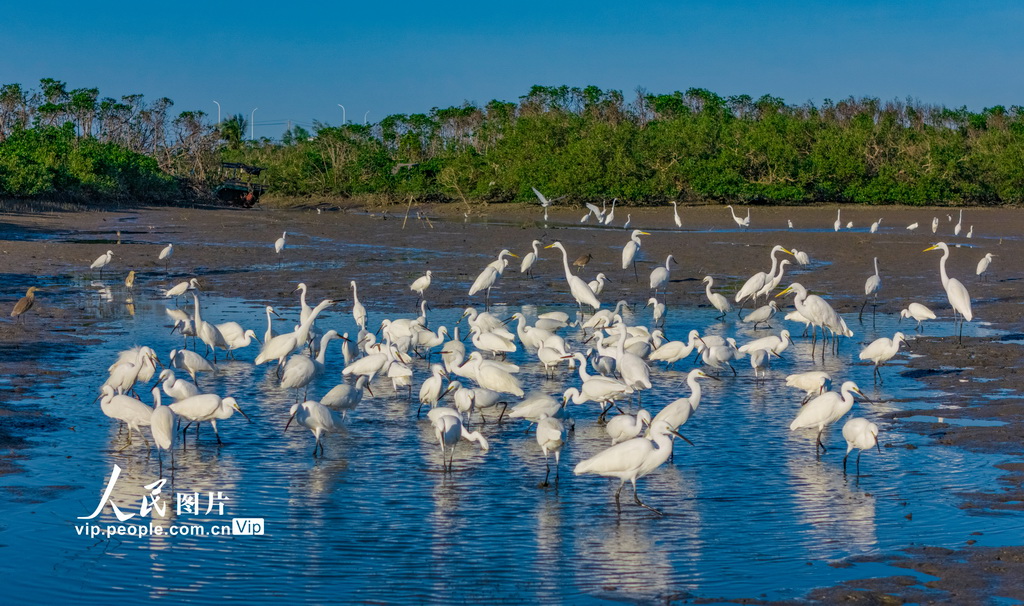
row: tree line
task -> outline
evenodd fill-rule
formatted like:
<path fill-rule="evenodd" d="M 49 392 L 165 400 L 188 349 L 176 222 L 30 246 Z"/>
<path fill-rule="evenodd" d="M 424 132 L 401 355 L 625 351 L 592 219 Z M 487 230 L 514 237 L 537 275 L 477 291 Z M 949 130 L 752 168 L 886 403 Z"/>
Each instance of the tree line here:
<path fill-rule="evenodd" d="M 867 97 L 794 105 L 774 96 L 722 96 L 700 88 L 655 95 L 641 89 L 629 100 L 619 91 L 594 88 L 535 86 L 515 102 L 493 100 L 482 107 L 472 103 L 415 114 L 396 114 L 370 125 L 314 125 L 312 133 L 296 126 L 277 140 L 244 141 L 245 116 L 232 116 L 219 125 L 209 123 L 204 112 L 183 112 L 172 118 L 170 98 L 146 103 L 140 95 L 102 100 L 95 89 L 68 90 L 60 81 L 44 79 L 34 92 L 13 84 L 0 87 L 0 194 L 33 195 L 75 186 L 124 196 L 186 185 L 203 191 L 214 187 L 220 160 L 266 166 L 270 191 L 292 197 L 381 195 L 397 199 L 510 201 L 532 199 L 531 187 L 573 203 L 616 197 L 634 204 L 655 204 L 667 201 L 767 203 L 1019 204 L 1024 198 L 1024 112 L 1019 106 L 996 106 L 977 112 L 921 103 L 913 99 L 888 101 Z"/>

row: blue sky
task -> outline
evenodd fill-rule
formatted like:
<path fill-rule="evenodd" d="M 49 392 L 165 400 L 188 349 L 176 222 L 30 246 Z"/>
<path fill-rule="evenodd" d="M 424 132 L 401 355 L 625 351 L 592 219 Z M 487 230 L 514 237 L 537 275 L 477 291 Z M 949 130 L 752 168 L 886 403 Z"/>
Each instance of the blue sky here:
<path fill-rule="evenodd" d="M 613 87 L 632 99 L 637 86 L 659 94 L 700 86 L 721 94 L 775 95 L 793 103 L 869 95 L 887 99 L 913 97 L 925 102 L 979 110 L 986 106 L 1024 104 L 1024 35 L 1024 8 L 1014 2 L 908 1 L 643 2 L 634 8 L 622 3 L 577 2 L 334 2 L 198 2 L 184 0 L 167 3 L 121 2 L 92 3 L 58 1 L 21 3 L 5 11 L 0 47 L 0 82 L 35 87 L 41 77 L 53 77 L 76 87 L 98 87 L 103 97 L 139 93 L 150 99 L 167 96 L 175 101 L 175 112 L 199 108 L 216 118 L 216 99 L 226 114 L 255 112 L 256 136 L 279 137 L 286 121 L 340 123 L 344 104 L 349 122 L 376 121 L 389 114 L 423 112 L 468 101 L 483 104 L 492 99 L 515 100 L 534 84 Z"/>

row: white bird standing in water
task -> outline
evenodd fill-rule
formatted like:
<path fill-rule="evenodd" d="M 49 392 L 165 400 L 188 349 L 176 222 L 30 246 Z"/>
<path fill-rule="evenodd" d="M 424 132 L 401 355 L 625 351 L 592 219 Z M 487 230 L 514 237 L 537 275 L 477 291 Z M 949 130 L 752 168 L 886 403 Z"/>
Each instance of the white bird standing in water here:
<path fill-rule="evenodd" d="M 806 396 L 801 403 L 801 406 L 812 398 L 832 389 L 832 379 L 828 372 L 822 371 L 810 371 L 802 373 L 792 374 L 786 377 L 786 385 L 792 387 L 802 390 L 806 392 Z"/>
<path fill-rule="evenodd" d="M 565 278 L 570 288 L 571 294 L 581 308 L 583 304 L 591 306 L 596 310 L 600 308 L 601 303 L 585 281 L 573 274 L 569 266 L 567 253 L 563 245 L 559 242 L 552 243 L 544 248 L 556 248 L 560 250 L 562 255 Z"/>
<path fill-rule="evenodd" d="M 838 232 L 842 228 L 841 215 L 841 208 L 837 210 L 837 217 L 834 223 L 834 231 Z"/>
<path fill-rule="evenodd" d="M 617 415 L 609 420 L 605 427 L 605 431 L 612 440 L 612 445 L 637 437 L 644 430 L 645 426 L 649 426 L 652 420 L 651 412 L 641 409 L 635 416 L 630 414 L 625 413 Z"/>
<path fill-rule="evenodd" d="M 556 487 L 559 479 L 559 472 L 560 452 L 566 440 L 566 429 L 561 420 L 550 416 L 546 413 L 541 413 L 537 423 L 536 440 L 544 455 L 547 470 L 544 481 L 540 486 L 547 486 L 550 473 L 550 465 L 548 461 L 549 452 L 553 453 L 556 463 Z"/>
<path fill-rule="evenodd" d="M 616 444 L 581 462 L 574 469 L 574 474 L 579 475 L 588 473 L 620 479 L 620 485 L 615 494 L 617 509 L 621 512 L 619 497 L 622 488 L 627 480 L 632 483 L 634 491 L 634 502 L 661 516 L 661 512 L 647 505 L 639 498 L 636 488 L 636 480 L 646 475 L 668 460 L 673 448 L 672 432 L 662 422 L 651 427 L 651 439 L 639 437 Z"/>
<path fill-rule="evenodd" d="M 282 252 L 286 244 L 286 240 L 287 232 L 283 232 L 281 237 L 276 240 L 274 244 L 275 252 L 278 254 Z"/>
<path fill-rule="evenodd" d="M 171 451 L 173 444 L 175 435 L 174 428 L 174 415 L 170 408 L 162 405 L 159 386 L 152 389 L 154 401 L 154 407 L 151 416 L 151 420 L 150 427 L 152 436 L 160 454 L 161 462 L 162 467 L 162 451 L 166 450 Z"/>
<path fill-rule="evenodd" d="M 677 227 L 680 228 L 682 227 L 682 222 L 680 217 L 678 213 L 678 206 L 676 201 L 672 201 L 674 216 L 674 221 Z"/>
<path fill-rule="evenodd" d="M 859 359 L 874 362 L 874 374 L 879 382 L 881 381 L 880 366 L 894 357 L 898 351 L 901 343 L 907 345 L 909 349 L 905 336 L 902 332 L 896 332 L 891 339 L 884 337 L 877 339 L 863 349 L 859 355 Z"/>
<path fill-rule="evenodd" d="M 539 257 L 538 247 L 542 244 L 539 240 L 533 240 L 531 245 L 533 250 L 522 257 L 520 268 L 520 273 L 530 275 L 531 279 L 533 276 L 532 269 Z"/>
<path fill-rule="evenodd" d="M 353 280 L 349 283 L 352 289 L 353 301 L 353 305 L 352 314 L 355 322 L 361 329 L 366 330 L 367 315 L 365 307 L 360 302 L 358 298 L 356 282 Z"/>
<path fill-rule="evenodd" d="M 293 404 L 290 410 L 290 416 L 285 427 L 286 432 L 293 420 L 310 430 L 316 439 L 312 456 L 316 457 L 318 449 L 323 456 L 323 445 L 321 441 L 321 434 L 333 432 L 337 426 L 341 425 L 342 419 L 338 413 L 329 409 L 318 402 L 310 400 Z"/>
<path fill-rule="evenodd" d="M 99 269 L 102 278 L 102 268 L 109 264 L 111 262 L 113 254 L 109 249 L 107 252 L 101 255 L 90 265 L 90 269 Z"/>
<path fill-rule="evenodd" d="M 935 313 L 925 306 L 917 302 L 913 302 L 900 312 L 900 321 L 905 318 L 912 318 L 917 321 L 916 330 L 921 330 L 923 320 L 937 319 Z"/>
<path fill-rule="evenodd" d="M 857 394 L 869 401 L 853 381 L 845 381 L 839 393 L 830 391 L 816 397 L 805 405 L 789 427 L 791 431 L 804 428 L 817 428 L 816 443 L 816 457 L 819 448 L 824 452 L 828 451 L 820 439 L 825 428 L 834 423 L 845 415 L 852 407 L 854 400 L 853 394 Z"/>
<path fill-rule="evenodd" d="M 456 410 L 449 407 L 438 407 L 428 411 L 428 417 L 434 429 L 436 438 L 441 449 L 443 468 L 451 472 L 455 448 L 460 438 L 464 438 L 468 441 L 477 442 L 483 451 L 489 451 L 489 443 L 479 431 L 469 432 L 464 426 L 461 415 Z M 448 448 L 452 449 L 450 456 L 445 456 Z"/>
<path fill-rule="evenodd" d="M 706 285 L 706 296 L 711 305 L 721 313 L 716 319 L 720 319 L 724 318 L 726 314 L 732 310 L 732 306 L 724 295 L 717 293 L 712 293 L 712 289 L 714 281 L 712 276 L 705 276 L 703 281 Z"/>
<path fill-rule="evenodd" d="M 726 207 L 729 208 L 730 212 L 735 223 L 740 227 L 749 227 L 750 223 L 750 211 L 749 206 L 747 210 L 747 214 L 745 218 L 743 218 L 736 216 L 732 206 L 730 205 Z"/>
<path fill-rule="evenodd" d="M 847 466 L 847 459 L 850 453 L 854 448 L 858 449 L 858 454 L 856 464 L 856 472 L 859 476 L 859 462 L 860 456 L 863 450 L 875 447 L 881 452 L 878 443 L 877 438 L 879 430 L 877 425 L 868 421 L 860 417 L 851 419 L 845 423 L 842 429 L 842 434 L 847 443 L 847 450 L 843 460 L 843 468 L 845 474 Z"/>
<path fill-rule="evenodd" d="M 954 235 L 959 235 L 962 229 L 962 218 L 963 210 L 961 209 L 959 213 L 958 223 L 954 226 Z"/>
<path fill-rule="evenodd" d="M 125 395 L 114 393 L 114 388 L 109 385 L 103 385 L 101 389 L 101 410 L 104 415 L 124 423 L 128 429 L 128 439 L 127 444 L 131 445 L 131 437 L 133 428 L 145 440 L 140 428 L 150 425 L 153 411 L 150 407 L 135 398 Z"/>
<path fill-rule="evenodd" d="M 944 251 L 940 261 L 940 276 L 941 282 L 947 294 L 948 299 L 955 312 L 959 313 L 967 322 L 971 322 L 973 318 L 970 299 L 968 291 L 958 279 L 948 277 L 946 270 L 946 262 L 950 253 L 947 243 L 940 242 L 924 250 L 925 252 L 938 249 Z M 961 340 L 962 338 L 962 324 L 961 326 Z"/>

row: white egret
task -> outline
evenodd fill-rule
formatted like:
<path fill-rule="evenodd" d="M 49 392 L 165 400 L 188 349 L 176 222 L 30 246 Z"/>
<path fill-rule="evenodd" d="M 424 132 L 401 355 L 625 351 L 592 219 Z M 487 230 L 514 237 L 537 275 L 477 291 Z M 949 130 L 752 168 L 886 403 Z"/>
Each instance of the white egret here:
<path fill-rule="evenodd" d="M 909 345 L 906 340 L 905 335 L 901 332 L 896 332 L 891 339 L 884 337 L 877 339 L 865 347 L 859 354 L 859 359 L 874 362 L 874 374 L 877 380 L 881 382 L 880 366 L 894 357 L 898 351 L 901 343 Z"/>
<path fill-rule="evenodd" d="M 800 251 L 796 249 L 791 249 L 792 255 L 799 265 L 806 265 L 810 263 L 809 255 L 804 251 Z"/>
<path fill-rule="evenodd" d="M 749 278 L 747 280 L 737 293 L 734 299 L 736 303 L 740 303 L 748 299 L 755 299 L 756 296 L 774 276 L 778 268 L 779 260 L 776 255 L 780 252 L 792 255 L 792 252 L 780 245 L 774 245 L 770 252 L 772 264 L 769 272 L 760 272 L 756 273 Z"/>
<path fill-rule="evenodd" d="M 664 361 L 671 367 L 674 363 L 690 355 L 701 339 L 698 331 L 694 329 L 689 332 L 687 344 L 681 341 L 670 341 L 663 344 L 656 349 L 649 355 L 649 359 L 653 361 Z"/>
<path fill-rule="evenodd" d="M 934 217 L 932 223 L 932 232 L 933 234 L 937 232 L 938 224 L 939 226 L 939 221 L 938 217 Z"/>
<path fill-rule="evenodd" d="M 830 374 L 824 371 L 808 371 L 787 376 L 785 385 L 805 391 L 806 395 L 801 405 L 807 402 L 810 398 L 831 390 L 832 384 L 832 380 Z"/>
<path fill-rule="evenodd" d="M 439 407 L 433 409 L 428 413 L 428 417 L 435 431 L 435 436 L 440 446 L 441 450 L 443 467 L 451 472 L 455 448 L 460 438 L 464 438 L 468 441 L 478 442 L 481 449 L 485 452 L 489 450 L 489 443 L 479 431 L 469 432 L 464 426 L 461 415 L 454 409 L 447 407 Z M 450 447 L 451 455 L 446 457 L 446 451 Z"/>
<path fill-rule="evenodd" d="M 716 319 L 723 319 L 727 313 L 732 310 L 732 306 L 724 295 L 717 293 L 712 293 L 712 289 L 714 281 L 712 276 L 707 276 L 702 280 L 706 285 L 706 296 L 711 305 L 721 313 Z"/>
<path fill-rule="evenodd" d="M 874 267 L 875 273 L 867 279 L 864 286 L 865 300 L 861 308 L 859 316 L 859 320 L 862 320 L 863 310 L 868 301 L 868 297 L 874 297 L 875 302 L 873 308 L 877 307 L 877 295 L 879 290 L 881 289 L 882 283 L 878 268 L 878 261 L 877 257 L 874 257 Z"/>
<path fill-rule="evenodd" d="M 963 211 L 964 210 L 960 209 L 958 221 L 953 230 L 954 235 L 959 235 L 962 229 L 962 219 Z"/>
<path fill-rule="evenodd" d="M 688 373 L 686 382 L 691 391 L 689 396 L 676 399 L 667 405 L 655 415 L 649 426 L 653 427 L 655 423 L 662 425 L 672 430 L 676 430 L 686 423 L 695 410 L 699 407 L 702 396 L 702 389 L 699 382 L 700 379 L 720 380 L 699 369 L 693 369 Z M 649 428 L 648 437 L 652 434 Z"/>
<path fill-rule="evenodd" d="M 905 318 L 912 318 L 917 321 L 916 330 L 921 330 L 923 320 L 935 319 L 936 317 L 935 313 L 921 303 L 913 302 L 900 312 L 900 321 Z"/>
<path fill-rule="evenodd" d="M 507 393 L 520 397 L 524 395 L 521 383 L 513 374 L 493 364 L 485 364 L 481 354 L 477 352 L 472 352 L 467 364 L 472 366 L 475 372 L 475 380 L 481 387 L 501 393 Z"/>
<path fill-rule="evenodd" d="M 976 269 L 976 276 L 982 276 L 985 274 L 989 267 L 993 258 L 995 255 L 991 253 L 987 253 L 978 263 Z"/>
<path fill-rule="evenodd" d="M 152 412 L 151 408 L 139 400 L 123 394 L 115 394 L 113 388 L 107 384 L 101 387 L 101 396 L 100 401 L 103 414 L 125 424 L 128 429 L 128 437 L 127 444 L 131 444 L 132 429 L 136 431 L 145 439 L 144 433 L 142 435 L 141 427 L 149 426 L 151 422 Z"/>
<path fill-rule="evenodd" d="M 481 271 L 469 289 L 469 294 L 471 297 L 482 290 L 486 290 L 485 297 L 485 306 L 489 307 L 489 294 L 491 289 L 495 284 L 501 272 L 493 266 L 489 265 Z M 502 260 L 503 265 L 507 265 L 507 260 Z"/>
<path fill-rule="evenodd" d="M 559 472 L 560 452 L 566 440 L 566 427 L 559 419 L 550 416 L 546 413 L 542 413 L 537 422 L 536 439 L 544 454 L 547 471 L 542 486 L 547 486 L 550 473 L 550 466 L 548 459 L 549 452 L 553 453 L 556 463 L 556 487 L 559 479 Z"/>
<path fill-rule="evenodd" d="M 738 348 L 738 351 L 742 353 L 749 353 L 760 350 L 769 350 L 775 354 L 781 354 L 792 344 L 791 333 L 787 330 L 783 329 L 779 334 L 760 338 L 749 342 Z"/>
<path fill-rule="evenodd" d="M 604 273 L 598 273 L 594 280 L 590 281 L 588 285 L 593 292 L 594 292 L 595 296 L 599 296 L 603 290 L 606 283 L 608 281 Z"/>
<path fill-rule="evenodd" d="M 308 400 L 301 403 L 293 404 L 290 410 L 290 416 L 285 428 L 286 432 L 293 420 L 310 430 L 315 438 L 313 456 L 316 457 L 318 448 L 323 457 L 323 446 L 320 435 L 334 431 L 337 426 L 341 425 L 342 419 L 338 413 L 329 409 L 320 403 L 312 400 Z"/>
<path fill-rule="evenodd" d="M 755 295 L 752 299 L 755 301 L 760 297 L 768 298 L 774 289 L 778 286 L 782 279 L 784 274 L 785 268 L 791 262 L 788 260 L 781 260 L 778 265 L 777 271 L 771 274 L 767 277 L 763 286 Z"/>
<path fill-rule="evenodd" d="M 199 284 L 197 278 L 192 278 L 189 280 L 180 282 L 171 288 L 163 291 L 163 296 L 166 298 L 174 297 L 175 298 L 184 294 L 189 290 L 199 288 Z"/>
<path fill-rule="evenodd" d="M 204 372 L 216 373 L 216 367 L 206 359 L 192 351 L 183 349 L 181 350 L 171 350 L 170 355 L 171 367 L 187 371 L 192 378 L 194 383 L 198 386 L 197 373 Z"/>
<path fill-rule="evenodd" d="M 825 428 L 843 417 L 852 407 L 854 401 L 853 394 L 858 394 L 865 400 L 870 401 L 861 391 L 854 381 L 845 381 L 839 393 L 831 391 L 819 395 L 806 404 L 790 425 L 790 431 L 805 428 L 817 428 L 816 445 L 816 457 L 819 447 L 823 453 L 828 451 L 820 439 Z"/>
<path fill-rule="evenodd" d="M 168 245 L 161 250 L 158 256 L 158 260 L 162 261 L 166 261 L 165 270 L 169 264 L 169 260 L 173 254 L 174 249 L 173 247 L 173 243 L 169 243 Z"/>
<path fill-rule="evenodd" d="M 217 420 L 225 420 L 231 417 L 236 410 L 251 423 L 251 419 L 242 411 L 235 398 L 231 397 L 222 398 L 215 394 L 202 394 L 178 401 L 170 405 L 171 410 L 177 415 L 197 424 L 196 436 L 198 440 L 199 426 L 202 422 L 209 421 L 214 430 L 218 445 L 222 443 L 217 425 Z"/>
<path fill-rule="evenodd" d="M 172 369 L 163 369 L 159 376 L 163 389 L 164 393 L 176 401 L 184 399 L 199 394 L 198 388 L 193 384 L 182 379 L 178 379 Z"/>
<path fill-rule="evenodd" d="M 645 426 L 649 426 L 652 420 L 651 413 L 644 409 L 640 409 L 635 416 L 633 415 L 624 413 L 617 415 L 609 420 L 605 427 L 605 431 L 612 440 L 612 445 L 637 437 L 644 430 Z"/>
<path fill-rule="evenodd" d="M 307 287 L 305 283 L 299 283 L 293 292 L 300 292 L 300 323 L 306 320 L 312 312 L 312 308 L 307 304 Z"/>
<path fill-rule="evenodd" d="M 674 218 L 674 221 L 677 227 L 680 228 L 682 227 L 682 222 L 680 217 L 678 213 L 678 206 L 677 201 L 672 201 Z"/>
<path fill-rule="evenodd" d="M 735 368 L 731 365 L 730 361 L 734 359 L 739 360 L 745 355 L 739 352 L 734 338 L 728 337 L 724 345 L 716 345 L 705 348 L 701 353 L 702 361 L 705 365 L 709 366 L 717 370 L 721 370 L 723 364 L 729 367 L 733 374 L 737 375 Z"/>
<path fill-rule="evenodd" d="M 847 466 L 847 459 L 850 453 L 854 448 L 858 449 L 858 454 L 856 464 L 856 472 L 859 476 L 859 461 L 862 451 L 874 447 L 880 452 L 880 447 L 877 440 L 879 430 L 877 425 L 870 422 L 866 419 L 858 417 L 848 420 L 844 425 L 842 429 L 842 434 L 847 443 L 847 450 L 843 460 L 843 468 L 845 473 Z"/>
<path fill-rule="evenodd" d="M 742 322 L 753 324 L 752 328 L 756 329 L 758 324 L 764 323 L 768 329 L 772 328 L 769 322 L 779 310 L 778 303 L 773 300 L 766 305 L 760 307 L 754 310 L 742 318 Z"/>
<path fill-rule="evenodd" d="M 570 288 L 571 294 L 581 308 L 583 304 L 587 304 L 596 310 L 600 308 L 601 304 L 586 282 L 572 273 L 569 266 L 567 253 L 563 245 L 559 241 L 545 247 L 546 248 L 556 248 L 560 250 L 562 254 L 564 272 L 566 280 Z"/>
<path fill-rule="evenodd" d="M 613 203 L 612 207 L 608 213 L 605 217 L 603 221 L 604 225 L 609 225 L 613 222 L 614 218 L 615 206 L 618 198 L 613 198 Z"/>
<path fill-rule="evenodd" d="M 550 204 L 551 206 L 552 201 L 548 199 L 538 190 L 534 187 L 530 187 L 535 194 L 542 206 L 544 210 L 544 221 L 547 222 L 548 220 L 548 211 Z"/>
<path fill-rule="evenodd" d="M 842 228 L 841 217 L 841 207 L 837 211 L 837 217 L 834 223 L 834 231 L 838 232 Z"/>
<path fill-rule="evenodd" d="M 159 387 L 153 387 L 152 392 L 154 400 L 154 407 L 151 414 L 150 430 L 159 453 L 162 467 L 162 451 L 166 450 L 170 451 L 173 445 L 175 433 L 174 430 L 174 415 L 170 408 L 162 405 Z"/>
<path fill-rule="evenodd" d="M 432 278 L 432 270 L 427 270 L 425 274 L 416 279 L 410 286 L 410 290 L 417 293 L 420 299 L 423 298 L 425 290 L 430 286 Z"/>
<path fill-rule="evenodd" d="M 965 237 L 969 239 L 973 238 L 973 225 L 971 225 Z"/>
<path fill-rule="evenodd" d="M 915 222 L 909 225 L 905 228 L 909 231 L 913 231 L 916 230 L 919 226 L 919 222 Z"/>
<path fill-rule="evenodd" d="M 532 278 L 533 276 L 532 269 L 539 257 L 538 247 L 542 244 L 539 240 L 533 240 L 531 245 L 533 250 L 522 257 L 520 268 L 520 273 L 527 274 Z"/>
<path fill-rule="evenodd" d="M 354 280 L 350 282 L 351 289 L 352 288 L 353 302 L 352 314 L 355 322 L 361 329 L 366 330 L 367 315 L 365 307 L 360 302 L 358 298 L 356 282 Z"/>
<path fill-rule="evenodd" d="M 654 290 L 657 296 L 658 288 L 664 285 L 668 282 L 670 273 L 671 263 L 679 264 L 670 253 L 666 259 L 664 267 L 658 267 L 653 270 L 650 275 L 650 288 Z"/>
<path fill-rule="evenodd" d="M 233 351 L 241 348 L 248 347 L 254 339 L 258 340 L 254 331 L 250 329 L 246 330 L 239 324 L 235 322 L 227 322 L 216 325 L 217 330 L 220 332 L 226 345 L 227 353 L 233 357 Z"/>
<path fill-rule="evenodd" d="M 625 270 L 632 264 L 634 268 L 635 277 L 638 282 L 638 276 L 636 266 L 636 256 L 641 246 L 640 235 L 651 235 L 647 232 L 637 229 L 632 231 L 630 239 L 624 246 L 622 250 L 622 269 Z"/>
<path fill-rule="evenodd" d="M 759 379 L 765 379 L 767 375 L 767 371 L 770 364 L 771 356 L 781 357 L 770 349 L 758 349 L 749 353 L 751 366 L 754 372 L 755 382 Z"/>
<path fill-rule="evenodd" d="M 535 423 L 545 416 L 556 418 L 566 418 L 564 406 L 568 399 L 564 397 L 561 403 L 545 393 L 531 393 L 509 411 L 509 418 L 520 418 Z"/>
<path fill-rule="evenodd" d="M 623 229 L 628 229 L 631 223 L 631 213 L 627 213 L 627 219 L 623 225 Z"/>
<path fill-rule="evenodd" d="M 815 327 L 821 327 L 823 331 L 827 329 L 838 335 L 849 336 L 853 333 L 846 327 L 845 323 L 831 305 L 819 296 L 809 294 L 806 288 L 799 283 L 794 283 L 775 297 L 782 296 L 791 292 L 795 292 L 794 303 L 799 313 Z M 813 335 L 816 343 L 816 331 Z"/>
<path fill-rule="evenodd" d="M 883 219 L 879 218 L 876 222 L 872 223 L 870 229 L 870 233 L 876 233 L 878 230 L 881 224 Z"/>
<path fill-rule="evenodd" d="M 745 218 L 739 217 L 736 215 L 732 206 L 728 204 L 727 208 L 729 208 L 732 218 L 737 225 L 742 228 L 745 227 L 749 227 L 750 223 L 750 211 L 749 206 L 747 210 L 747 214 Z"/>
<path fill-rule="evenodd" d="M 276 240 L 274 244 L 275 253 L 280 254 L 285 247 L 287 232 L 283 232 L 281 237 Z"/>
<path fill-rule="evenodd" d="M 854 225 L 852 221 L 848 221 L 846 225 L 847 230 L 848 229 L 852 229 Z"/>
<path fill-rule="evenodd" d="M 652 439 L 639 437 L 616 444 L 576 465 L 573 472 L 577 475 L 593 474 L 620 479 L 620 485 L 615 494 L 617 510 L 621 512 L 619 497 L 622 488 L 628 479 L 632 484 L 634 491 L 634 499 L 637 504 L 661 515 L 661 512 L 645 504 L 639 497 L 636 490 L 636 480 L 649 473 L 666 461 L 672 452 L 672 434 L 664 424 L 659 424 L 651 428 Z"/>
<path fill-rule="evenodd" d="M 108 250 L 107 252 L 101 255 L 90 265 L 90 269 L 100 269 L 100 275 L 102 278 L 102 269 L 112 261 L 113 251 Z"/>
<path fill-rule="evenodd" d="M 334 300 L 325 299 L 314 308 L 307 319 L 300 324 L 293 332 L 279 335 L 265 342 L 262 347 L 260 353 L 254 361 L 255 365 L 260 365 L 271 360 L 278 360 L 278 372 L 280 372 L 286 358 L 298 348 L 306 344 L 310 329 L 316 318 L 324 309 L 335 304 Z"/>
<path fill-rule="evenodd" d="M 666 308 L 665 304 L 658 301 L 654 296 L 648 299 L 646 307 L 652 307 L 653 313 L 653 318 L 654 325 L 660 325 L 662 322 L 665 315 Z"/>
<path fill-rule="evenodd" d="M 217 327 L 212 323 L 204 321 L 201 316 L 201 310 L 198 296 L 193 291 L 194 307 L 194 323 L 197 337 L 203 341 L 214 354 L 214 362 L 216 362 L 216 349 L 219 348 L 227 350 L 228 346 L 223 336 Z"/>
<path fill-rule="evenodd" d="M 948 299 L 955 312 L 959 313 L 967 322 L 972 321 L 973 316 L 969 294 L 967 290 L 959 280 L 948 277 L 946 270 L 946 262 L 949 256 L 949 248 L 946 243 L 940 242 L 924 250 L 925 252 L 938 249 L 944 251 L 940 261 L 940 278 Z M 960 335 L 962 339 L 962 323 Z"/>
<path fill-rule="evenodd" d="M 436 407 L 441 399 L 446 395 L 447 391 L 443 389 L 443 380 L 446 373 L 441 364 L 432 364 L 430 368 L 432 374 L 421 385 L 419 393 L 420 410 L 425 405 L 432 409 Z"/>

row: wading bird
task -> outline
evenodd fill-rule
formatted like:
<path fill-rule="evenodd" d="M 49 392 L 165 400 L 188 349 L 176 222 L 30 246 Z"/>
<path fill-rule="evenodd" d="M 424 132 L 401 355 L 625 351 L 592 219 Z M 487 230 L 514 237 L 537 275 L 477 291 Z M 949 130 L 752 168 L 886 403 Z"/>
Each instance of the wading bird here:
<path fill-rule="evenodd" d="M 561 420 L 550 416 L 546 413 L 542 413 L 537 421 L 536 440 L 544 454 L 547 471 L 542 487 L 547 486 L 550 473 L 550 465 L 548 461 L 549 452 L 553 453 L 556 463 L 556 488 L 559 480 L 559 471 L 560 453 L 566 439 L 566 429 Z"/>
<path fill-rule="evenodd" d="M 983 276 L 987 271 L 989 267 L 994 256 L 996 256 L 991 253 L 987 253 L 978 263 L 976 269 L 976 276 Z"/>
<path fill-rule="evenodd" d="M 862 321 L 863 310 L 867 303 L 870 297 L 874 296 L 873 313 L 877 305 L 877 295 L 882 286 L 882 282 L 878 268 L 878 259 L 874 256 L 874 267 L 875 273 L 866 280 L 864 288 L 865 296 L 865 300 L 860 310 L 859 316 L 859 320 Z"/>
<path fill-rule="evenodd" d="M 944 242 L 939 242 L 928 248 L 924 252 L 938 249 L 944 251 L 940 261 L 940 278 L 948 299 L 955 312 L 960 314 L 966 322 L 971 322 L 973 318 L 969 294 L 967 290 L 959 280 L 948 277 L 946 270 L 946 262 L 950 254 L 948 245 Z M 960 334 L 960 341 L 962 342 L 963 323 L 961 321 Z"/>
<path fill-rule="evenodd" d="M 111 262 L 113 254 L 109 249 L 106 253 L 101 255 L 90 265 L 90 269 L 100 269 L 100 276 L 102 279 L 102 269 Z"/>
<path fill-rule="evenodd" d="M 791 431 L 804 428 L 817 428 L 816 443 L 816 457 L 819 449 L 823 452 L 827 452 L 827 448 L 823 444 L 821 438 L 824 429 L 843 417 L 852 407 L 854 400 L 853 394 L 857 394 L 867 401 L 871 401 L 861 392 L 854 381 L 845 381 L 839 393 L 830 391 L 816 397 L 805 405 L 789 427 Z"/>
<path fill-rule="evenodd" d="M 901 343 L 907 345 L 909 350 L 909 345 L 906 340 L 905 335 L 901 332 L 896 332 L 891 339 L 886 337 L 878 338 L 863 349 L 859 355 L 859 359 L 873 362 L 876 381 L 881 382 L 880 366 L 884 364 L 895 356 L 899 349 Z"/>
<path fill-rule="evenodd" d="M 313 456 L 316 457 L 318 449 L 323 457 L 323 446 L 320 435 L 334 431 L 336 427 L 341 425 L 342 419 L 338 413 L 329 409 L 318 402 L 312 400 L 308 400 L 301 403 L 296 403 L 291 406 L 289 419 L 285 427 L 286 432 L 293 419 L 300 425 L 309 429 L 315 437 Z"/>
<path fill-rule="evenodd" d="M 278 254 L 282 252 L 286 244 L 286 240 L 287 232 L 283 232 L 281 237 L 276 240 L 274 244 L 275 252 Z"/>
<path fill-rule="evenodd" d="M 34 293 L 40 288 L 31 285 L 28 289 L 24 297 L 21 298 L 15 305 L 11 312 L 10 316 L 16 319 L 18 318 L 27 312 L 34 306 L 35 297 Z"/>
<path fill-rule="evenodd" d="M 912 302 L 904 309 L 900 313 L 900 320 L 910 317 L 917 321 L 916 330 L 921 330 L 923 320 L 935 319 L 937 315 L 927 307 L 922 304 L 916 302 Z"/>
<path fill-rule="evenodd" d="M 843 460 L 843 468 L 845 474 L 847 466 L 847 459 L 850 453 L 854 448 L 858 449 L 858 454 L 856 464 L 856 472 L 859 476 L 859 462 L 860 456 L 863 450 L 875 447 L 881 453 L 877 438 L 879 431 L 877 425 L 868 421 L 863 418 L 852 418 L 843 425 L 842 434 L 847 443 L 847 450 Z"/>

